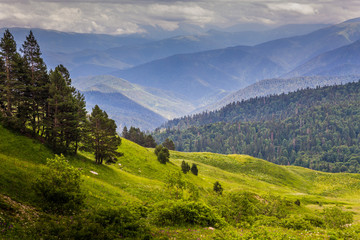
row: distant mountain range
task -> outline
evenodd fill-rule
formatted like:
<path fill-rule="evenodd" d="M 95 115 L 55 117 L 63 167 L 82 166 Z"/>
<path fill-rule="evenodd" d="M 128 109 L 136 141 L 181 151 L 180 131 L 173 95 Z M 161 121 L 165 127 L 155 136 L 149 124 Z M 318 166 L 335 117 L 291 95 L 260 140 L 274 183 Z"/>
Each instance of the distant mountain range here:
<path fill-rule="evenodd" d="M 318 55 L 353 43 L 360 38 L 360 21 L 354 21 L 352 22 L 346 22 L 318 30 L 305 35 L 281 39 L 268 42 L 254 46 L 240 46 L 203 52 L 177 55 L 154 61 L 128 69 L 116 72 L 115 75 L 132 82 L 146 86 L 153 86 L 158 88 L 177 92 L 181 94 L 186 98 L 192 101 L 220 92 L 243 88 L 263 79 L 279 77 L 285 75 L 301 64 L 305 63 Z"/>
<path fill-rule="evenodd" d="M 132 35 L 118 36 L 99 34 L 91 34 L 69 33 L 49 30 L 37 29 L 32 29 L 42 49 L 44 57 L 49 67 L 53 68 L 60 63 L 68 67 L 73 77 L 97 75 L 108 74 L 115 71 L 127 68 L 162 58 L 177 54 L 190 53 L 239 45 L 252 45 L 278 38 L 307 33 L 325 26 L 324 24 L 308 24 L 300 25 L 287 25 L 270 30 L 258 31 L 227 32 L 219 30 L 209 30 L 203 33 L 201 29 L 173 32 L 172 35 L 162 33 L 159 29 L 147 29 L 150 33 L 141 35 L 137 34 Z M 24 28 L 10 28 L 20 48 L 24 40 L 30 29 Z M 179 35 L 175 36 L 174 34 L 185 34 L 189 32 L 194 32 L 197 34 L 187 35 Z M 167 38 L 155 40 L 156 35 L 158 37 L 163 36 Z M 4 28 L 0 30 L 0 34 L 4 33 Z M 183 29 L 188 28 L 183 25 Z"/>
<path fill-rule="evenodd" d="M 59 64 L 65 65 L 69 70 L 76 86 L 90 98 L 90 105 L 96 102 L 95 94 L 103 104 L 108 106 L 109 115 L 128 114 L 125 122 L 125 116 L 118 118 L 117 123 L 122 126 L 132 123 L 144 129 L 151 129 L 166 120 L 202 110 L 212 110 L 243 98 L 266 95 L 294 90 L 312 86 L 351 81 L 360 73 L 360 54 L 360 19 L 353 19 L 342 23 L 330 26 L 318 24 L 300 25 L 286 25 L 273 29 L 268 29 L 263 26 L 254 26 L 254 32 L 244 26 L 238 26 L 231 31 L 220 29 L 211 30 L 193 29 L 183 25 L 177 33 L 182 35 L 175 36 L 155 28 L 148 29 L 148 34 L 140 35 L 115 36 L 96 34 L 65 33 L 56 31 L 33 29 L 34 34 L 41 47 L 44 59 L 50 69 Z M 19 48 L 30 30 L 24 28 L 11 28 Z M 137 114 L 121 103 L 128 101 L 138 105 L 137 109 L 144 114 Z M 153 119 L 148 121 L 144 120 L 145 115 Z M 115 96 L 122 100 L 116 101 Z"/>
<path fill-rule="evenodd" d="M 325 76 L 341 76 L 345 74 L 355 74 L 360 75 L 360 42 L 359 40 L 351 44 L 319 55 L 296 68 L 285 76 L 291 77 L 296 76 L 314 76 L 318 75 Z"/>

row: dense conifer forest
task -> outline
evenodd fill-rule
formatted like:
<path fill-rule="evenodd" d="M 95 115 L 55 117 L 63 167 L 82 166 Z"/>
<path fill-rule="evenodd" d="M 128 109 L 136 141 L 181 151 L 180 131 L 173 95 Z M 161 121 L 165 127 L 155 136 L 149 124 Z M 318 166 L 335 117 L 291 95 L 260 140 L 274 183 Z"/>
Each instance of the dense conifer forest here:
<path fill-rule="evenodd" d="M 245 101 L 230 104 L 218 111 L 202 113 L 173 120 L 164 125 L 165 129 L 157 129 L 154 136 L 159 143 L 167 138 L 172 139 L 178 151 L 204 151 L 228 154 L 232 153 L 245 154 L 265 159 L 271 162 L 284 165 L 295 165 L 328 172 L 360 172 L 360 135 L 360 82 L 343 85 L 329 86 L 321 88 L 300 90 L 294 93 L 256 98 Z"/>

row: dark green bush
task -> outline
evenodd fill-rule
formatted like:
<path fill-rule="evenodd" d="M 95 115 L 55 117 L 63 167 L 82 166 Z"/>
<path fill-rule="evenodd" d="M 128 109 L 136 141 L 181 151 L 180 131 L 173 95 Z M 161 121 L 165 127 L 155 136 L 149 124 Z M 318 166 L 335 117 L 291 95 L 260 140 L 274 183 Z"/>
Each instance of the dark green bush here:
<path fill-rule="evenodd" d="M 95 240 L 127 239 L 141 239 L 151 235 L 149 235 L 149 229 L 145 223 L 146 209 L 142 207 L 125 206 L 112 209 L 101 209 L 94 212 L 83 213 L 72 216 L 43 215 L 29 234 L 34 239 L 67 239 L 86 240 L 90 239 Z"/>
<path fill-rule="evenodd" d="M 43 170 L 41 175 L 34 184 L 33 187 L 39 199 L 41 207 L 46 211 L 63 214 L 71 213 L 81 208 L 85 197 L 85 195 L 81 193 L 80 185 L 81 181 L 81 174 L 79 170 L 69 164 L 62 154 L 60 157 L 56 155 L 54 159 L 47 159 L 47 169 Z"/>
<path fill-rule="evenodd" d="M 208 206 L 201 202 L 187 201 L 180 200 L 178 201 L 173 201 L 161 202 L 155 205 L 151 214 L 151 218 L 155 224 L 160 226 L 167 225 L 182 225 L 180 226 L 195 225 L 217 227 L 225 226 L 225 221 L 220 217 Z"/>

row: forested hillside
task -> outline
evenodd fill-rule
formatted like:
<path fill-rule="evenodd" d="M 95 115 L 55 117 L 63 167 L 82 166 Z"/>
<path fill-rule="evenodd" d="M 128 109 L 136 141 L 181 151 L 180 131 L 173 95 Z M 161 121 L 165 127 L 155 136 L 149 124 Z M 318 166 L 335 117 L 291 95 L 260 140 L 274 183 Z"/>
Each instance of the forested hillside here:
<path fill-rule="evenodd" d="M 181 151 L 205 151 L 221 153 L 236 153 L 247 154 L 268 160 L 275 163 L 286 165 L 291 164 L 329 172 L 360 172 L 359 158 L 360 148 L 359 136 L 360 130 L 360 82 L 343 85 L 333 86 L 314 89 L 301 90 L 293 93 L 252 99 L 231 104 L 217 111 L 199 114 L 169 121 L 165 126 L 166 130 L 157 129 L 155 136 L 156 140 L 160 142 L 167 138 L 172 139 L 177 149 Z"/>
<path fill-rule="evenodd" d="M 288 78 L 281 78 L 265 79 L 255 83 L 247 87 L 241 89 L 222 98 L 221 100 L 201 108 L 196 109 L 194 112 L 199 113 L 205 111 L 212 111 L 217 110 L 231 103 L 257 97 L 263 97 L 271 95 L 294 92 L 300 89 L 313 88 L 326 86 L 343 84 L 356 81 L 360 78 L 360 76 L 356 75 L 348 75 L 344 76 L 308 76 Z"/>

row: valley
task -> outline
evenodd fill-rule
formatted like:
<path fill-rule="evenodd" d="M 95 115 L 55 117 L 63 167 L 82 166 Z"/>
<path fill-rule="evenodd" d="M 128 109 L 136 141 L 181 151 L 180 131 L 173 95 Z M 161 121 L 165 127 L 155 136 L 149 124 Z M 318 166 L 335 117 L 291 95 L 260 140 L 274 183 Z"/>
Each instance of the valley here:
<path fill-rule="evenodd" d="M 56 10 L 46 18 L 37 18 L 36 22 L 50 21 L 44 28 L 28 28 L 31 24 L 14 24 L 26 15 L 25 11 L 6 18 L 5 13 L 24 3 L 17 3 L 5 9 L 3 19 L 12 28 L 1 28 L 0 55 L 0 239 L 72 239 L 77 240 L 148 239 L 273 239 L 360 239 L 360 74 L 359 70 L 360 18 L 344 19 L 298 21 L 296 16 L 317 16 L 323 3 L 311 5 L 292 3 L 244 3 L 237 11 L 227 8 L 238 3 L 226 4 L 178 1 L 172 3 L 137 1 L 124 3 L 91 1 L 75 3 L 43 1 L 41 7 L 66 5 L 60 18 Z M 250 18 L 238 10 L 254 5 L 272 14 L 273 18 Z M 97 10 L 92 19 L 85 17 L 95 5 Z M 273 17 L 282 15 L 292 21 L 283 21 Z M 105 26 L 100 23 L 116 22 L 117 26 Z M 122 15 L 127 15 L 126 21 L 118 21 Z M 33 6 L 31 0 L 23 6 Z M 67 19 L 61 24 L 55 19 Z M 224 8 L 228 14 L 220 16 Z"/>

